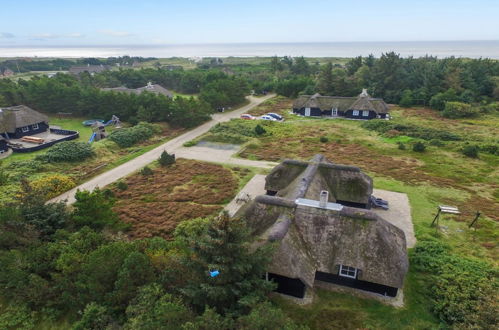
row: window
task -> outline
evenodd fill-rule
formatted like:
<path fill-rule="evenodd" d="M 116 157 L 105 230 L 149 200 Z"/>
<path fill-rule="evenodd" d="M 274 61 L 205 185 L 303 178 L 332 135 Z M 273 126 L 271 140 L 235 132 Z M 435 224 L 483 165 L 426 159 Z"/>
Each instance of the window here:
<path fill-rule="evenodd" d="M 353 110 L 353 114 L 351 115 L 356 116 L 360 115 L 359 114 L 359 111 L 357 110 Z"/>
<path fill-rule="evenodd" d="M 369 116 L 369 111 L 364 110 L 362 113 L 362 116 L 366 117 Z"/>
<path fill-rule="evenodd" d="M 345 277 L 347 277 L 355 279 L 357 275 L 357 270 L 356 268 L 342 265 L 340 265 L 339 275 Z"/>
<path fill-rule="evenodd" d="M 338 115 L 338 111 L 337 108 L 333 108 L 332 111 L 332 116 L 337 116 Z"/>
<path fill-rule="evenodd" d="M 33 124 L 32 127 L 33 130 L 39 129 L 39 127 L 38 122 L 37 124 Z"/>
<path fill-rule="evenodd" d="M 23 127 L 22 128 L 22 132 L 28 132 L 29 131 L 29 127 L 27 126 Z"/>

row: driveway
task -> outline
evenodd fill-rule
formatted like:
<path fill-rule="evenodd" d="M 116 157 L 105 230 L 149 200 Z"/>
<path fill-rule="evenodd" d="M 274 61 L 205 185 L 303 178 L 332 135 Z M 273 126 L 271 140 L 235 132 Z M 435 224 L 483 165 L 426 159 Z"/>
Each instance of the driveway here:
<path fill-rule="evenodd" d="M 71 204 L 75 202 L 74 196 L 77 190 L 86 190 L 91 191 L 97 187 L 103 187 L 112 183 L 130 174 L 139 170 L 159 158 L 161 153 L 165 150 L 170 153 L 175 153 L 177 157 L 182 157 L 183 153 L 187 158 L 219 162 L 225 162 L 233 164 L 242 165 L 264 167 L 270 167 L 271 163 L 257 165 L 261 162 L 256 162 L 248 160 L 240 160 L 233 158 L 229 161 L 230 157 L 225 156 L 221 159 L 214 149 L 205 150 L 194 147 L 193 151 L 187 151 L 191 148 L 184 148 L 183 144 L 205 133 L 212 127 L 218 123 L 229 121 L 230 119 L 237 118 L 242 114 L 248 112 L 255 107 L 267 100 L 275 96 L 275 94 L 270 94 L 263 97 L 255 97 L 251 96 L 247 97 L 249 104 L 230 112 L 213 114 L 211 120 L 185 133 L 128 162 L 97 176 L 65 193 L 50 200 L 48 202 L 53 202 L 66 201 L 66 203 Z"/>

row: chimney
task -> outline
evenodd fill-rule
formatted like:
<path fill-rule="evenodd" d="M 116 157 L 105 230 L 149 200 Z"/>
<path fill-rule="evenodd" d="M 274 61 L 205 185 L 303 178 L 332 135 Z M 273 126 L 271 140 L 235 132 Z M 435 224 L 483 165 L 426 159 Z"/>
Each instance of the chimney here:
<path fill-rule="evenodd" d="M 324 190 L 323 189 L 320 193 L 319 203 L 319 207 L 324 208 L 328 207 L 327 206 L 328 200 L 328 191 Z"/>

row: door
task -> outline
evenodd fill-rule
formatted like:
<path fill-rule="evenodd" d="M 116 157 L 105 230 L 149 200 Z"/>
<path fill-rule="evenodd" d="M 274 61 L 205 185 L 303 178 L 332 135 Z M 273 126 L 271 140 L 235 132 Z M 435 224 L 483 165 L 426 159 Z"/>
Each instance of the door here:
<path fill-rule="evenodd" d="M 305 108 L 305 116 L 310 116 L 311 114 L 311 109 L 309 108 Z"/>

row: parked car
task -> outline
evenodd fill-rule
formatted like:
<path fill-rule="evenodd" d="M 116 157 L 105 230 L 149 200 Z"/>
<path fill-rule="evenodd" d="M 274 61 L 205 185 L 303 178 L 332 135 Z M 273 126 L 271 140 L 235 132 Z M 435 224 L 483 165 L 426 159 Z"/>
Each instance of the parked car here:
<path fill-rule="evenodd" d="M 283 119 L 284 118 L 280 115 L 275 113 L 267 113 L 267 115 L 272 117 L 279 121 L 282 121 Z"/>
<path fill-rule="evenodd" d="M 268 115 L 264 115 L 260 117 L 259 118 L 259 119 L 263 120 L 274 121 L 278 121 L 273 117 Z"/>
<path fill-rule="evenodd" d="M 240 117 L 240 119 L 251 120 L 255 119 L 255 117 L 249 114 L 242 114 Z"/>

